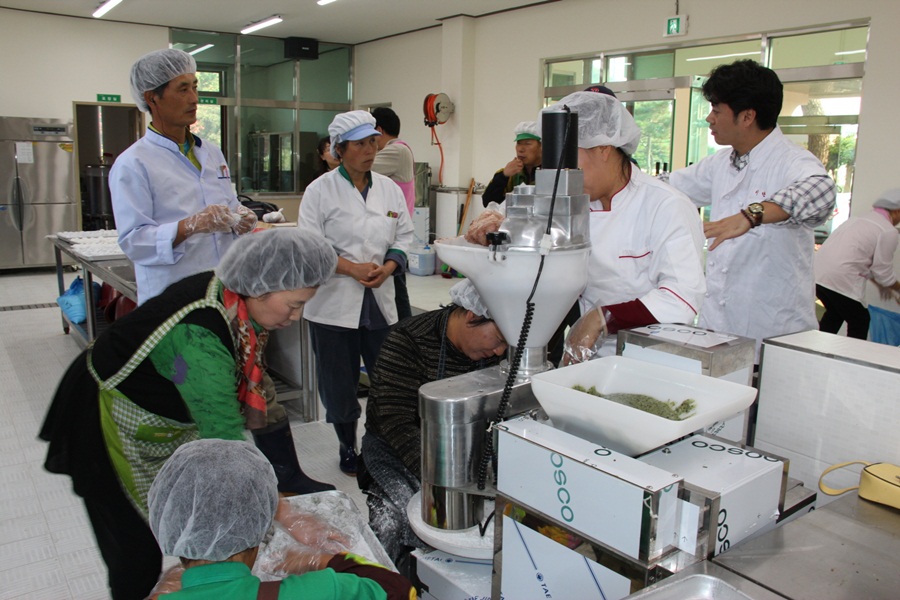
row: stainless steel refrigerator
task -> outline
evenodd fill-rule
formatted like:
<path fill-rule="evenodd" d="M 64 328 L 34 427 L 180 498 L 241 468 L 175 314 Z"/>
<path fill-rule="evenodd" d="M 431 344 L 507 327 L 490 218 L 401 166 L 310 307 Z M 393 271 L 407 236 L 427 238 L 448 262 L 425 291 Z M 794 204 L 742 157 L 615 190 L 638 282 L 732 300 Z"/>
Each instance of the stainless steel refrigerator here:
<path fill-rule="evenodd" d="M 46 236 L 61 231 L 72 231 L 76 229 L 78 204 L 76 190 L 74 147 L 71 122 L 55 119 L 37 119 L 13 117 L 0 117 L 0 269 L 55 265 L 53 246 Z"/>

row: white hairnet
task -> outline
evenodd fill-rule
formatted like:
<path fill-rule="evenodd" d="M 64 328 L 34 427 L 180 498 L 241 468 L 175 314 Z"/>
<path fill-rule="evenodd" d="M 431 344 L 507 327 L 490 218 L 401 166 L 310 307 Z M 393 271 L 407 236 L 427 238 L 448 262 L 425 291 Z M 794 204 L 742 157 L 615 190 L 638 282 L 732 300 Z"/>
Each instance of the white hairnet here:
<path fill-rule="evenodd" d="M 320 233 L 301 227 L 279 227 L 242 236 L 233 243 L 216 269 L 216 274 L 227 289 L 247 297 L 258 297 L 270 292 L 316 287 L 322 285 L 334 274 L 337 264 L 337 257 L 334 250 Z"/>
<path fill-rule="evenodd" d="M 553 105 L 542 110 L 542 112 L 557 112 L 563 110 L 562 106 L 568 106 L 571 111 L 578 113 L 578 147 L 587 149 L 599 146 L 611 146 L 622 149 L 630 157 L 637 148 L 641 135 L 641 130 L 623 104 L 617 98 L 602 93 L 588 92 L 574 92 Z"/>
<path fill-rule="evenodd" d="M 533 139 L 540 141 L 541 137 L 537 127 L 537 123 L 534 121 L 525 121 L 518 123 L 514 130 L 515 138 L 516 141 L 527 139 Z"/>
<path fill-rule="evenodd" d="M 337 145 L 343 142 L 362 139 L 374 135 L 382 135 L 376 129 L 376 118 L 366 110 L 355 110 L 336 115 L 327 129 L 331 138 L 331 146 L 330 151 L 335 158 L 339 158 Z"/>
<path fill-rule="evenodd" d="M 888 210 L 895 210 L 900 209 L 900 188 L 895 188 L 886 191 L 880 195 L 873 205 L 874 208 L 880 208 Z"/>
<path fill-rule="evenodd" d="M 144 92 L 151 91 L 164 84 L 182 75 L 196 73 L 197 69 L 194 57 L 184 51 L 172 48 L 155 51 L 141 57 L 132 65 L 130 79 L 131 90 L 133 98 L 142 112 L 149 112 L 149 108 L 144 98 Z"/>
<path fill-rule="evenodd" d="M 449 291 L 452 303 L 460 307 L 470 311 L 478 316 L 491 319 L 488 309 L 482 300 L 478 291 L 470 279 L 464 279 L 451 287 Z"/>
<path fill-rule="evenodd" d="M 272 523 L 278 502 L 277 481 L 272 465 L 252 444 L 242 441 L 211 439 L 201 439 L 180 446 L 165 463 L 152 484 L 148 494 L 149 524 L 164 554 L 192 559 L 221 561 L 241 551 L 258 546 Z"/>

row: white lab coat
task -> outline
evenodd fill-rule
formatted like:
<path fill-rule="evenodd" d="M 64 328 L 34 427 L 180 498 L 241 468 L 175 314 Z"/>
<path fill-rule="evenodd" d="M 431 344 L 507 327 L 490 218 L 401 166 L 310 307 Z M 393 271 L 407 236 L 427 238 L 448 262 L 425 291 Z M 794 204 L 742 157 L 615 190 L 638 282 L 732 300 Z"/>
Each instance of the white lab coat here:
<path fill-rule="evenodd" d="M 298 225 L 320 232 L 331 244 L 339 256 L 356 263 L 372 262 L 381 265 L 389 249 L 395 249 L 407 254 L 413 241 L 413 226 L 402 191 L 391 179 L 376 173 L 371 173 L 372 183 L 365 200 L 352 183 L 342 175 L 342 169 L 334 169 L 312 182 L 305 192 L 301 201 Z M 365 287 L 350 276 L 335 274 L 322 286 L 304 308 L 304 318 L 316 323 L 354 329 L 358 328 Z M 390 326 L 398 321 L 395 303 L 393 278 L 389 277 L 380 287 L 373 290 L 378 307 Z"/>
<path fill-rule="evenodd" d="M 810 225 L 787 222 L 761 225 L 736 238 L 726 240 L 707 255 L 706 271 L 708 288 L 699 321 L 701 327 L 757 339 L 757 352 L 763 339 L 816 328 L 813 267 L 814 229 Z M 736 214 L 751 203 L 764 201 L 780 190 L 798 180 L 826 173 L 824 167 L 810 152 L 786 139 L 777 127 L 751 151 L 748 165 L 738 172 L 730 163 L 731 148 L 727 148 L 693 165 L 670 174 L 669 183 L 689 196 L 697 206 L 711 205 L 710 221 L 715 221 Z"/>
<path fill-rule="evenodd" d="M 888 218 L 874 210 L 859 217 L 853 217 L 835 230 L 815 254 L 814 265 L 816 283 L 826 288 L 866 305 L 866 282 L 871 279 L 881 286 L 890 287 L 898 280 L 893 268 L 894 254 L 900 242 L 900 234 Z"/>
<path fill-rule="evenodd" d="M 209 141 L 198 141 L 193 153 L 202 167 L 201 172 L 181 153 L 174 141 L 148 129 L 145 135 L 117 158 L 110 172 L 110 189 L 120 248 L 134 264 L 139 304 L 159 294 L 171 284 L 190 275 L 215 268 L 236 237 L 233 232 L 195 234 L 174 248 L 172 244 L 177 234 L 178 222 L 215 204 L 228 205 L 234 212 L 240 205 L 233 190 L 228 167 L 222 152 Z"/>
<path fill-rule="evenodd" d="M 582 314 L 599 301 L 604 306 L 639 299 L 660 323 L 692 323 L 699 309 L 706 287 L 702 266 L 703 233 L 698 211 L 684 195 L 633 167 L 630 182 L 612 198 L 611 211 L 603 211 L 599 201 L 592 201 L 590 219 L 591 250 L 588 284 L 581 298 Z"/>

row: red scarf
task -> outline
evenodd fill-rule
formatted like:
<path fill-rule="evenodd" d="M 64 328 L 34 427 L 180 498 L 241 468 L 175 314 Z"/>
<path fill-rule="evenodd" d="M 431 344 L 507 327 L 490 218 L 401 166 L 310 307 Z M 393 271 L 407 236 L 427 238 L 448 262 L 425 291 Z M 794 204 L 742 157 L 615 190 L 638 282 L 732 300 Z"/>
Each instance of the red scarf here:
<path fill-rule="evenodd" d="M 257 335 L 251 322 L 245 299 L 227 288 L 222 290 L 225 309 L 231 318 L 231 326 L 233 337 L 237 341 L 238 365 L 240 372 L 237 393 L 247 428 L 251 430 L 266 427 L 267 403 L 263 381 L 263 377 L 265 373 L 264 350 L 270 332 L 264 330 Z"/>

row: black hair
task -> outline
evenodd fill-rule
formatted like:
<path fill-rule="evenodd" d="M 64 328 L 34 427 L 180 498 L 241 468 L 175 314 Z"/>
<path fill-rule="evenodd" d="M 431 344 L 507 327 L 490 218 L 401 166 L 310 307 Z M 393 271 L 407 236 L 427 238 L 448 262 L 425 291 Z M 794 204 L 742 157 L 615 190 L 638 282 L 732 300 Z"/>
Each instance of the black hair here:
<path fill-rule="evenodd" d="M 329 167 L 326 161 L 320 157 L 325 153 L 325 148 L 327 144 L 330 144 L 330 136 L 323 136 L 318 142 L 316 147 L 317 149 L 317 153 L 316 157 L 319 161 L 319 175 L 325 174 L 329 171 Z"/>
<path fill-rule="evenodd" d="M 736 116 L 744 110 L 753 109 L 756 113 L 756 121 L 759 128 L 764 131 L 775 128 L 783 101 L 783 85 L 773 70 L 762 66 L 755 61 L 747 59 L 716 67 L 710 74 L 709 79 L 701 86 L 704 96 L 711 104 L 727 104 Z"/>
<path fill-rule="evenodd" d="M 392 109 L 387 107 L 377 107 L 370 112 L 376 121 L 376 127 L 382 128 L 385 134 L 395 137 L 400 135 L 400 119 Z"/>

